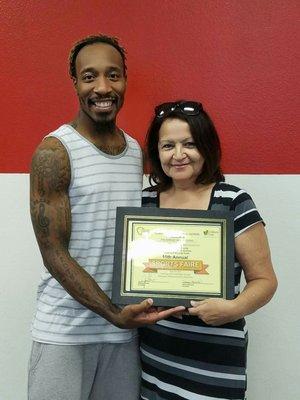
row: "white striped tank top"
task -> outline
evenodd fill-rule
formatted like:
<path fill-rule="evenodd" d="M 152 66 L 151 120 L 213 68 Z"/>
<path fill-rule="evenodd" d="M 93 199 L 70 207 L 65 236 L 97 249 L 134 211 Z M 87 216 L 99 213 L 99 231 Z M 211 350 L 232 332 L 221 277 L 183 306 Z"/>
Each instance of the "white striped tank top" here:
<path fill-rule="evenodd" d="M 95 280 L 107 295 L 111 296 L 115 231 L 115 214 L 117 206 L 141 206 L 142 170 L 142 157 L 141 150 L 136 140 L 124 133 L 126 141 L 126 148 L 121 154 L 114 156 L 102 152 L 69 125 L 64 125 L 48 135 L 59 139 L 68 152 L 71 168 L 71 180 L 69 190 L 72 222 L 69 249 L 71 255 Z M 95 313 L 86 308 L 72 298 L 45 268 L 37 292 L 37 309 L 32 325 L 32 332 L 33 340 L 41 342 L 59 344 L 76 344 L 130 341 L 136 335 L 136 331 L 119 329 Z"/>

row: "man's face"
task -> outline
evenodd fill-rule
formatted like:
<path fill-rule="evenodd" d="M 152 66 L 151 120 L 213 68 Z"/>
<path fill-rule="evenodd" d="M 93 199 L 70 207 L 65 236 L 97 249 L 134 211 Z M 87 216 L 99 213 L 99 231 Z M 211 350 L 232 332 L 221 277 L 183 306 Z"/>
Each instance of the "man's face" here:
<path fill-rule="evenodd" d="M 74 84 L 79 100 L 81 109 L 84 114 L 95 123 L 102 123 L 115 121 L 118 112 L 123 104 L 126 87 L 126 78 L 124 74 L 124 67 L 122 58 L 120 54 L 115 48 L 108 44 L 102 43 L 96 43 L 84 47 L 79 52 L 76 59 L 76 79 L 74 79 Z"/>

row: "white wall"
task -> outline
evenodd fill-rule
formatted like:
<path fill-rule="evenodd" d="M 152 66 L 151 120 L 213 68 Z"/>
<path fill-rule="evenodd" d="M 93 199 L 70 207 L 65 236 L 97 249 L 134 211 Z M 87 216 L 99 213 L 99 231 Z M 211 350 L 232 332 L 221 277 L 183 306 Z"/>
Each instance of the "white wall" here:
<path fill-rule="evenodd" d="M 300 236 L 300 176 L 271 175 L 232 175 L 226 180 L 248 190 L 251 194 L 266 223 L 266 228 L 271 248 L 273 264 L 279 281 L 278 290 L 270 303 L 260 310 L 247 318 L 249 331 L 248 370 L 248 400 L 293 400 L 300 399 L 299 367 L 300 363 L 300 302 L 299 291 L 300 279 L 299 256 Z"/>
<path fill-rule="evenodd" d="M 247 189 L 252 195 L 267 224 L 267 229 L 275 267 L 279 281 L 279 288 L 273 300 L 264 308 L 248 318 L 249 335 L 250 339 L 248 362 L 248 400 L 294 400 L 300 398 L 299 372 L 300 358 L 300 331 L 299 314 L 300 304 L 298 287 L 300 282 L 299 254 L 300 238 L 300 208 L 299 204 L 300 186 L 300 176 L 272 175 L 229 175 L 227 181 Z M 0 400 L 25 400 L 27 388 L 27 366 L 30 349 L 30 323 L 34 310 L 36 289 L 40 271 L 41 259 L 34 237 L 29 217 L 28 190 L 29 180 L 27 174 L 0 174 L 0 210 L 1 224 L 0 235 L 1 251 L 0 274 L 0 318 L 1 323 L 0 338 Z"/>
<path fill-rule="evenodd" d="M 26 379 L 28 358 L 30 349 L 30 323 L 34 309 L 36 288 L 39 277 L 40 254 L 35 242 L 29 214 L 29 178 L 27 174 L 0 174 L 0 219 L 1 223 L 0 236 L 1 249 L 0 274 L 0 319 L 1 323 L 0 338 L 0 400 L 26 400 L 27 383 Z"/>

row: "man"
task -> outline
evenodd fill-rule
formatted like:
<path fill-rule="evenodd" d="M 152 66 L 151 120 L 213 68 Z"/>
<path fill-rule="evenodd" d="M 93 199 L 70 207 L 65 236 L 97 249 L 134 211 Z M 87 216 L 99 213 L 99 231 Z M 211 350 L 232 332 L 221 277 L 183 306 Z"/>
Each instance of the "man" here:
<path fill-rule="evenodd" d="M 70 54 L 70 73 L 79 101 L 79 113 L 71 123 L 62 126 L 47 136 L 38 147 L 33 157 L 31 176 L 31 215 L 34 229 L 46 269 L 39 286 L 37 309 L 32 326 L 33 343 L 29 374 L 29 400 L 138 400 L 140 371 L 136 333 L 132 328 L 155 322 L 182 308 L 158 312 L 152 306 L 152 300 L 148 299 L 139 304 L 126 306 L 122 310 L 110 302 L 113 261 L 115 211 L 117 206 L 139 206 L 141 197 L 142 165 L 141 151 L 136 141 L 116 126 L 116 117 L 123 104 L 126 85 L 126 59 L 124 50 L 115 38 L 102 35 L 88 37 L 75 44 Z"/>

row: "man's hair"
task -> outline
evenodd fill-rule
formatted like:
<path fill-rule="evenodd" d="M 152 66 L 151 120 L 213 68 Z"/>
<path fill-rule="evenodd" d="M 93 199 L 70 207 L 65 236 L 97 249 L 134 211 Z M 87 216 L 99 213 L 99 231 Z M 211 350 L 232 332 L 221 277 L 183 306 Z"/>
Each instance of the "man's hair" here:
<path fill-rule="evenodd" d="M 186 115 L 176 108 L 175 110 L 161 117 L 154 116 L 149 128 L 146 139 L 146 144 L 147 160 L 150 165 L 150 171 L 149 182 L 154 181 L 158 186 L 158 190 L 162 191 L 166 190 L 172 186 L 172 179 L 164 173 L 161 164 L 158 151 L 159 133 L 161 127 L 164 121 L 168 119 L 179 119 L 186 122 L 189 126 L 190 131 L 195 143 L 196 147 L 204 159 L 204 164 L 202 170 L 196 180 L 195 183 L 207 184 L 219 181 L 224 181 L 224 177 L 220 166 L 221 158 L 221 147 L 219 138 L 215 126 L 207 113 L 202 109 L 198 115 Z M 182 102 L 184 100 L 179 100 L 178 103 Z"/>
<path fill-rule="evenodd" d="M 80 50 L 86 46 L 91 45 L 97 43 L 104 43 L 110 45 L 116 49 L 120 54 L 122 58 L 124 71 L 124 75 L 126 76 L 127 67 L 126 64 L 126 49 L 119 44 L 119 39 L 115 37 L 101 34 L 97 35 L 91 35 L 86 37 L 75 43 L 70 52 L 69 57 L 69 74 L 71 79 L 76 78 L 76 59 L 78 54 Z"/>

